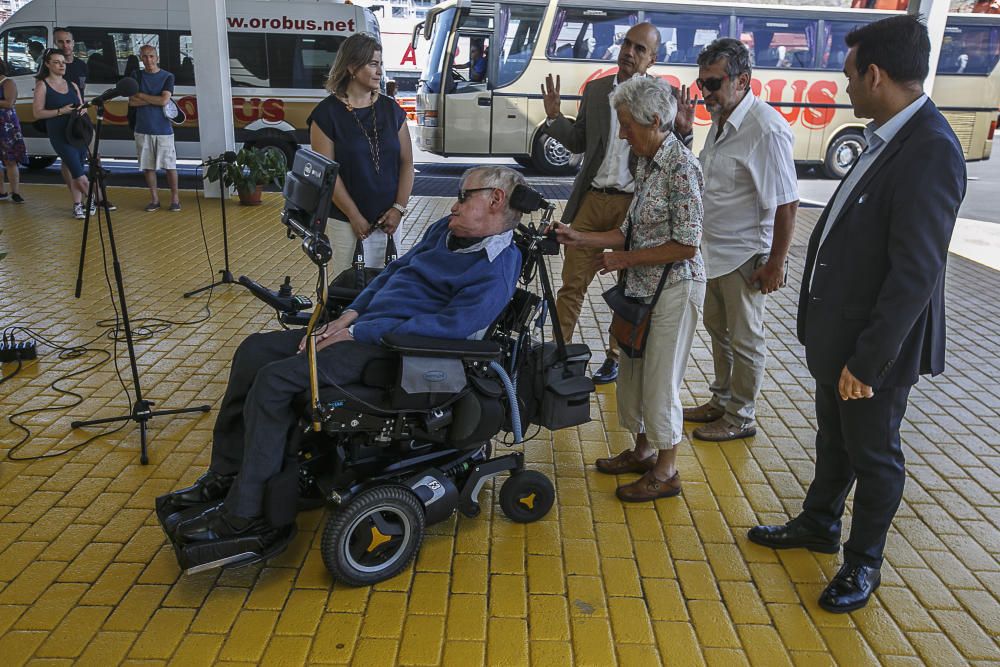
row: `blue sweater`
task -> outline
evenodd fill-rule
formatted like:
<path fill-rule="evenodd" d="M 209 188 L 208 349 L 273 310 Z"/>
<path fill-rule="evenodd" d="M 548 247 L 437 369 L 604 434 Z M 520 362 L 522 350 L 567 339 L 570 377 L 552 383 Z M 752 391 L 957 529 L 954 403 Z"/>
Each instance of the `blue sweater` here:
<path fill-rule="evenodd" d="M 388 333 L 417 335 L 449 339 L 466 339 L 491 325 L 513 296 L 521 266 L 520 252 L 512 243 L 490 262 L 485 249 L 467 253 L 454 252 L 447 248 L 448 216 L 432 224 L 418 244 L 383 270 L 379 275 L 348 307 L 360 314 L 354 323 L 353 335 L 356 341 L 369 344 L 379 344 L 382 336 Z"/>

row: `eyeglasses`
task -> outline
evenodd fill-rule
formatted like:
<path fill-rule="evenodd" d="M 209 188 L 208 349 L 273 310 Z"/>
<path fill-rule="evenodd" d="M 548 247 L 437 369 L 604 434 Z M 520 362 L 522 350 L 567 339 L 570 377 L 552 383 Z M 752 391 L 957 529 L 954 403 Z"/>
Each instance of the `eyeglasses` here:
<path fill-rule="evenodd" d="M 718 77 L 705 79 L 699 78 L 695 82 L 701 90 L 705 91 L 714 92 L 718 91 L 721 87 L 725 79 L 729 76 L 725 75 L 722 77 Z"/>
<path fill-rule="evenodd" d="M 477 188 L 463 189 L 458 192 L 457 199 L 459 203 L 464 203 L 470 194 L 481 191 L 491 191 L 496 188 L 490 187 L 481 187 Z"/>

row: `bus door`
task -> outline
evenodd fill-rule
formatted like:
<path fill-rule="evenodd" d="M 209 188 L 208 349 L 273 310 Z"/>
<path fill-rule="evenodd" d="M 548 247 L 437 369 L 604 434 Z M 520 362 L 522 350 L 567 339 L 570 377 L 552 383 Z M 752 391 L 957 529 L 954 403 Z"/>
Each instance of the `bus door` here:
<path fill-rule="evenodd" d="M 452 43 L 450 63 L 444 78 L 445 103 L 444 108 L 444 152 L 459 154 L 490 154 L 492 104 L 490 55 L 492 36 L 491 31 L 459 28 Z"/>
<path fill-rule="evenodd" d="M 499 6 L 498 27 L 490 65 L 494 67 L 491 86 L 494 90 L 492 122 L 491 153 L 502 155 L 522 155 L 531 152 L 528 116 L 528 93 L 537 93 L 538 81 L 524 82 L 518 81 L 527 67 L 539 37 L 545 7 L 538 5 L 512 5 L 504 3 Z"/>

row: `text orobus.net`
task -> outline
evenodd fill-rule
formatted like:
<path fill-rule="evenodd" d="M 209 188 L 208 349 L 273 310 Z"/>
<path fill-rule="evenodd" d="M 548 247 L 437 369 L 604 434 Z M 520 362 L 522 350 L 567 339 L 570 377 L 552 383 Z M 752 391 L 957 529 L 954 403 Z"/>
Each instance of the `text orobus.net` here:
<path fill-rule="evenodd" d="M 228 26 L 231 30 L 272 30 L 306 32 L 355 33 L 355 22 L 354 18 L 339 20 L 319 20 L 287 17 L 250 17 L 228 16 L 227 20 Z"/>

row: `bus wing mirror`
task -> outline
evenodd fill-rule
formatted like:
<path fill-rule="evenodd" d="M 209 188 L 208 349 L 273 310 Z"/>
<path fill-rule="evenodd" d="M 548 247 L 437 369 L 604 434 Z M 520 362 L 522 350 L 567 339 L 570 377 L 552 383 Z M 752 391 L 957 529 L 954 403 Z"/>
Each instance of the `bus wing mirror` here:
<path fill-rule="evenodd" d="M 424 27 L 424 22 L 422 21 L 415 25 L 411 37 L 411 48 L 415 51 L 417 50 L 420 37 Z"/>

